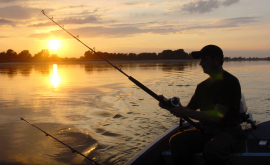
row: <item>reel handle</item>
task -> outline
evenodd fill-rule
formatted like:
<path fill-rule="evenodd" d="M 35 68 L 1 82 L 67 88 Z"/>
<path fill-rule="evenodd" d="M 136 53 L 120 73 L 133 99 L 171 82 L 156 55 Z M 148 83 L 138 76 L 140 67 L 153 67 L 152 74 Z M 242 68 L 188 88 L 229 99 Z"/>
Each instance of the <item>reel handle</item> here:
<path fill-rule="evenodd" d="M 162 97 L 162 102 L 159 103 L 161 103 L 160 106 L 165 109 L 168 109 L 179 106 L 180 104 L 180 99 L 177 97 L 173 97 L 169 99 L 166 99 L 163 95 L 159 96 Z"/>
<path fill-rule="evenodd" d="M 177 97 L 173 97 L 168 100 L 169 101 L 171 105 L 175 107 L 180 105 L 180 99 Z"/>

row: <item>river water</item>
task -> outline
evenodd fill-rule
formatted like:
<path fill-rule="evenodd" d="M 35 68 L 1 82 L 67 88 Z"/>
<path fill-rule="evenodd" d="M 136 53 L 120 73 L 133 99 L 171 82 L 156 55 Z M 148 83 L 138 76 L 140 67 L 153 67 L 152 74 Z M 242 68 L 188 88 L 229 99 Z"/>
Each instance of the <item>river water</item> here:
<path fill-rule="evenodd" d="M 72 164 L 76 165 L 91 164 L 91 162 L 76 154 L 66 147 L 20 119 L 24 118 L 38 127 L 101 164 L 123 164 L 152 141 L 168 129 L 177 123 L 178 119 L 165 110 L 159 108 L 157 101 L 136 86 L 123 74 L 104 62 L 79 62 L 75 63 L 0 63 L 0 133 L 0 164 L 15 165 L 55 165 Z M 198 61 L 177 61 L 116 61 L 112 62 L 126 73 L 139 81 L 156 93 L 161 94 L 168 98 L 175 96 L 179 97 L 183 105 L 187 104 L 194 92 L 196 85 L 208 77 L 202 70 Z M 249 112 L 253 113 L 254 119 L 259 123 L 269 120 L 270 114 L 270 61 L 232 61 L 224 63 L 224 69 L 236 76 L 240 80 L 242 91 L 245 96 Z"/>

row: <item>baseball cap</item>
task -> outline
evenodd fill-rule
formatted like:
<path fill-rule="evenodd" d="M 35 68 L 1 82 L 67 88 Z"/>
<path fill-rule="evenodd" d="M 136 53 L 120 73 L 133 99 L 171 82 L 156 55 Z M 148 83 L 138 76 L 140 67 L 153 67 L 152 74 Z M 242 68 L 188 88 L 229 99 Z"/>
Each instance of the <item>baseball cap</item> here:
<path fill-rule="evenodd" d="M 197 51 L 191 52 L 192 57 L 195 59 L 200 59 L 204 56 L 209 56 L 214 58 L 217 57 L 221 57 L 223 59 L 224 57 L 223 52 L 221 48 L 215 45 L 208 45 L 204 47 L 199 51 Z"/>

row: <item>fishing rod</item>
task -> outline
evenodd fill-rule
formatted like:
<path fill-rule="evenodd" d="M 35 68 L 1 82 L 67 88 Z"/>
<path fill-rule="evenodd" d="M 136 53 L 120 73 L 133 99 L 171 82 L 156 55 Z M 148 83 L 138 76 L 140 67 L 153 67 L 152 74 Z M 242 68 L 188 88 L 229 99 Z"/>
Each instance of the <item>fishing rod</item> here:
<path fill-rule="evenodd" d="M 100 164 L 84 155 L 78 151 L 66 144 L 54 137 L 41 129 L 28 121 L 26 119 L 22 118 L 20 119 L 26 122 L 39 130 L 44 133 L 45 133 L 46 136 L 50 136 L 51 137 L 60 143 L 64 145 L 70 149 L 71 149 L 72 153 L 77 153 L 82 156 L 91 161 L 97 165 L 101 165 Z"/>
<path fill-rule="evenodd" d="M 119 68 L 104 58 L 98 53 L 93 49 L 88 46 L 79 39 L 79 37 L 76 37 L 64 28 L 65 27 L 60 25 L 52 19 L 54 18 L 52 16 L 51 18 L 47 15 L 46 15 L 44 10 L 40 11 L 49 19 L 74 38 L 90 50 L 95 54 L 108 63 L 123 74 L 131 81 L 143 90 L 154 98 L 158 101 L 164 105 L 169 109 L 177 106 L 180 105 L 180 101 L 179 98 L 175 97 L 169 98 L 171 99 L 167 99 L 163 96 L 160 96 L 155 93 L 148 88 L 144 85 L 132 77 L 128 75 L 123 71 Z M 201 131 L 203 131 L 203 128 L 199 125 L 194 122 L 190 119 L 186 117 L 183 119 L 196 128 Z M 180 124 L 181 126 L 181 123 Z"/>

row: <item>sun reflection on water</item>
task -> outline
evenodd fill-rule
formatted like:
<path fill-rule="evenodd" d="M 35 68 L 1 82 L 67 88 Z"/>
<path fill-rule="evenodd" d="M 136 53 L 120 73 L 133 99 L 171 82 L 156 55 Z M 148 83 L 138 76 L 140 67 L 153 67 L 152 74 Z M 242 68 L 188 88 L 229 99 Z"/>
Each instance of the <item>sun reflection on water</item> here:
<path fill-rule="evenodd" d="M 84 151 L 84 154 L 87 155 L 88 155 L 97 148 L 98 144 L 99 143 L 94 143 L 92 146 L 85 150 L 87 151 Z M 95 159 L 94 157 L 93 159 Z"/>
<path fill-rule="evenodd" d="M 55 89 L 59 84 L 60 80 L 60 79 L 57 72 L 57 64 L 53 64 L 53 73 L 51 78 L 51 82 Z"/>

